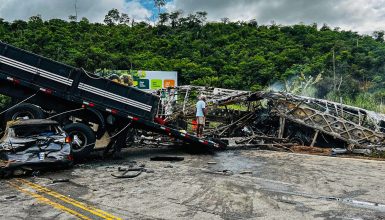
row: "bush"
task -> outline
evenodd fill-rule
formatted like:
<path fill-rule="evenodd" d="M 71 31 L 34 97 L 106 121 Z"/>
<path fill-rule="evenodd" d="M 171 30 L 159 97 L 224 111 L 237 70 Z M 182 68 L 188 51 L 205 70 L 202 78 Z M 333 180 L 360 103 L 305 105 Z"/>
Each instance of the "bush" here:
<path fill-rule="evenodd" d="M 0 107 L 1 109 L 10 104 L 11 100 L 11 98 L 7 96 L 1 95 L 0 93 Z"/>

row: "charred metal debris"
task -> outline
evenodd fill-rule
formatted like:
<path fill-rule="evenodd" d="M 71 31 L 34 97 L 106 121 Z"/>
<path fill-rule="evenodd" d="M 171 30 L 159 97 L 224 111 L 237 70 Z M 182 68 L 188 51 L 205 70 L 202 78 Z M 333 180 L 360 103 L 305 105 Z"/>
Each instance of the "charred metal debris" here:
<path fill-rule="evenodd" d="M 193 130 L 194 126 L 193 121 L 195 117 L 195 105 L 198 95 L 205 94 L 209 108 L 205 130 L 205 136 L 227 142 L 229 147 L 254 147 L 267 149 L 291 151 L 291 146 L 312 146 L 334 148 L 343 148 L 348 152 L 367 154 L 385 150 L 384 136 L 385 126 L 385 115 L 359 108 L 325 100 L 301 96 L 280 92 L 267 92 L 261 91 L 255 92 L 194 86 L 183 86 L 161 91 L 161 105 L 159 114 L 164 117 L 167 123 L 179 129 Z"/>

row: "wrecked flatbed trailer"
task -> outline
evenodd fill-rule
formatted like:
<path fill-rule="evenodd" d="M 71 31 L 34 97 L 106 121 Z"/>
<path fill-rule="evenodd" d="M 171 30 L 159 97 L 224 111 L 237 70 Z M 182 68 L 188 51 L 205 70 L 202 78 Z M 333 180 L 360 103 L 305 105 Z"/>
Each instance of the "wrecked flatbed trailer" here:
<path fill-rule="evenodd" d="M 121 132 L 130 125 L 180 139 L 186 142 L 216 148 L 224 145 L 210 140 L 205 140 L 175 129 L 153 122 L 158 111 L 159 97 L 132 87 L 123 85 L 87 72 L 81 68 L 77 68 L 63 64 L 9 45 L 0 41 L 0 93 L 13 99 L 12 107 L 5 112 L 3 121 L 13 120 L 19 117 L 38 118 L 54 116 L 67 132 L 82 138 L 81 145 L 74 148 L 74 156 L 80 158 L 88 155 L 93 149 L 96 138 L 101 138 L 106 131 L 112 136 L 117 133 L 127 134 L 127 130 Z M 97 127 L 96 132 L 89 127 Z"/>

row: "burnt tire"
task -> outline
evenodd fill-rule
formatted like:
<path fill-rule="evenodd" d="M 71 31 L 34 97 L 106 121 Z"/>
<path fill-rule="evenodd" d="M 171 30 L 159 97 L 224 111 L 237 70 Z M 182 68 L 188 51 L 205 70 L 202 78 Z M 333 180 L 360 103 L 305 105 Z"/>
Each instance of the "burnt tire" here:
<path fill-rule="evenodd" d="M 44 118 L 44 114 L 43 110 L 39 107 L 35 105 L 27 103 L 22 103 L 12 108 L 6 112 L 4 116 L 5 122 L 12 120 L 15 120 L 19 118 L 23 118 L 27 117 L 29 119 L 40 119 Z"/>
<path fill-rule="evenodd" d="M 75 160 L 80 160 L 85 158 L 90 155 L 94 148 L 96 140 L 96 136 L 93 130 L 88 126 L 84 124 L 80 123 L 74 123 L 64 126 L 63 128 L 71 138 L 72 142 L 72 153 Z"/>

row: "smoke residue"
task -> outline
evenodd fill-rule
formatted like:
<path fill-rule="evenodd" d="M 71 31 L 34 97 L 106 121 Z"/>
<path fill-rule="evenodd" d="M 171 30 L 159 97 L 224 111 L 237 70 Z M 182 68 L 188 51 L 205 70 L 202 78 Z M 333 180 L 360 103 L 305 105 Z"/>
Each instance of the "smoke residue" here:
<path fill-rule="evenodd" d="M 299 75 L 290 77 L 290 78 L 284 81 L 279 81 L 275 82 L 267 88 L 268 91 L 285 92 L 303 96 L 314 97 L 316 96 L 317 89 L 315 85 L 322 80 L 322 75 L 320 74 L 315 77 L 311 76 L 305 76 L 302 74 Z"/>

